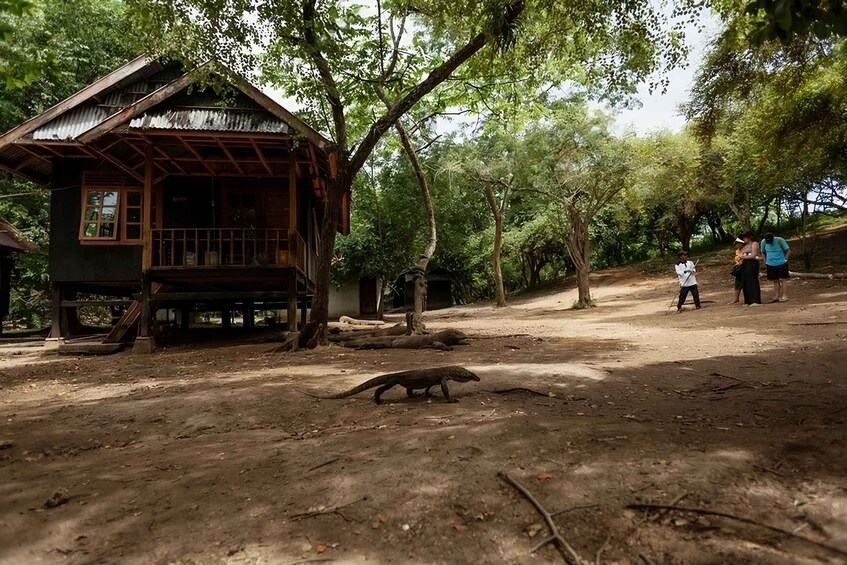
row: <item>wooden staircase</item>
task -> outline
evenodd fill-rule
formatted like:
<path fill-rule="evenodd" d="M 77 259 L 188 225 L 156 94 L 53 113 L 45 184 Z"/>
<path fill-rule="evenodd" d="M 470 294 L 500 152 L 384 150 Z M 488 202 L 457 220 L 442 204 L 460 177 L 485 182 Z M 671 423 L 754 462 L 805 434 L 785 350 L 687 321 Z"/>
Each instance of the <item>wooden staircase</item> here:
<path fill-rule="evenodd" d="M 140 324 L 140 320 L 142 308 L 140 301 L 136 300 L 127 308 L 118 322 L 103 342 L 105 344 L 112 344 L 125 343 L 133 338 L 137 335 Z M 151 286 L 151 293 L 154 295 L 162 289 L 162 283 L 153 282 Z"/>

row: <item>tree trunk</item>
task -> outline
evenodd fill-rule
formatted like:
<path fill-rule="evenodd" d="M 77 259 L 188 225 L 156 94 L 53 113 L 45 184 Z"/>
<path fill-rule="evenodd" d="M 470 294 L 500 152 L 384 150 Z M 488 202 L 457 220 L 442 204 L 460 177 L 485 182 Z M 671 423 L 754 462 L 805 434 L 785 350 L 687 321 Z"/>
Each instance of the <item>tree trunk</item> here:
<path fill-rule="evenodd" d="M 436 248 L 437 242 L 436 220 L 426 177 L 415 150 L 399 119 L 394 125 L 408 158 L 413 167 L 419 187 L 423 201 L 428 230 L 428 242 L 423 252 L 419 257 L 414 270 L 413 280 L 414 298 L 414 307 L 411 319 L 411 330 L 413 335 L 422 335 L 425 331 L 425 326 L 423 320 L 423 313 L 426 302 L 426 273 L 429 262 Z"/>
<path fill-rule="evenodd" d="M 574 306 L 578 308 L 587 308 L 593 306 L 589 287 L 590 262 L 589 222 L 576 207 L 569 206 L 568 213 L 570 224 L 570 229 L 566 239 L 566 243 L 576 269 L 578 288 L 578 300 Z"/>
<path fill-rule="evenodd" d="M 352 179 L 343 171 L 339 171 L 339 175 L 332 181 L 327 190 L 327 196 L 323 204 L 323 213 L 319 229 L 320 239 L 318 246 L 315 279 L 315 292 L 312 303 L 311 316 L 310 320 L 322 324 L 322 328 L 320 340 L 324 344 L 328 318 L 328 304 L 330 284 L 330 273 L 334 251 L 334 244 L 340 218 L 340 207 L 342 196 L 352 188 Z"/>
<path fill-rule="evenodd" d="M 503 215 L 502 206 L 497 205 L 493 189 L 493 183 L 487 182 L 485 185 L 485 196 L 494 219 L 495 228 L 493 252 L 492 257 L 495 283 L 496 297 L 496 307 L 506 307 L 505 291 L 502 274 L 501 261 Z"/>
<path fill-rule="evenodd" d="M 677 216 L 677 221 L 680 237 L 680 242 L 682 250 L 689 251 L 693 232 L 700 218 L 690 218 L 684 215 Z"/>
<path fill-rule="evenodd" d="M 496 295 L 496 307 L 506 307 L 506 302 L 504 284 L 503 280 L 501 264 L 502 234 L 502 217 L 495 216 L 495 231 L 493 255 L 493 262 L 495 283 Z"/>
<path fill-rule="evenodd" d="M 769 217 L 770 207 L 773 199 L 769 199 L 765 204 L 765 208 L 761 219 L 758 225 L 756 232 L 757 236 L 761 234 L 767 221 Z"/>
<path fill-rule="evenodd" d="M 812 253 L 811 246 L 809 245 L 808 222 L 809 213 L 808 194 L 804 199 L 801 217 L 801 246 L 804 262 L 805 271 L 811 271 L 812 267 Z"/>

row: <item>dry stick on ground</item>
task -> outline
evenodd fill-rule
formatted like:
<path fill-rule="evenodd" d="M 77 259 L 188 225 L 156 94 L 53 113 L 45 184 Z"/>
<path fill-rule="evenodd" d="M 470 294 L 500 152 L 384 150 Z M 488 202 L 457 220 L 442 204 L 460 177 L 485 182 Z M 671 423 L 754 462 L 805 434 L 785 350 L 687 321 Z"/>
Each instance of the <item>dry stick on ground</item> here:
<path fill-rule="evenodd" d="M 611 538 L 611 533 L 609 533 L 605 539 L 603 543 L 597 551 L 595 555 L 595 565 L 601 565 L 602 561 L 601 562 L 602 554 L 609 543 Z"/>
<path fill-rule="evenodd" d="M 552 516 L 528 490 L 521 484 L 506 473 L 502 471 L 497 473 L 502 479 L 512 486 L 528 499 L 543 517 L 551 533 L 551 536 L 543 540 L 530 551 L 535 552 L 546 544 L 555 542 L 558 548 L 567 562 L 571 562 L 577 565 L 583 565 L 583 562 L 579 556 L 566 540 L 560 534 Z"/>
<path fill-rule="evenodd" d="M 847 551 L 824 542 L 819 542 L 797 534 L 789 530 L 756 521 L 749 518 L 742 517 L 727 513 L 708 509 L 692 507 L 686 507 L 670 505 L 636 503 L 627 505 L 626 509 L 663 510 L 673 510 L 683 512 L 687 512 L 704 515 L 710 515 L 722 517 L 734 520 L 774 531 L 805 542 L 828 550 L 839 555 L 847 556 Z"/>
<path fill-rule="evenodd" d="M 598 504 L 589 504 L 585 505 L 579 505 L 568 508 L 551 513 L 551 517 L 555 517 L 563 514 L 582 509 L 586 509 L 595 508 L 601 506 Z"/>
<path fill-rule="evenodd" d="M 310 472 L 320 468 L 331 464 L 339 460 L 340 458 L 341 457 L 337 457 L 333 458 L 318 464 L 314 466 L 307 470 L 307 472 Z"/>
<path fill-rule="evenodd" d="M 557 398 L 554 396 L 550 396 L 550 394 L 541 392 L 526 388 L 520 387 L 513 388 L 497 390 L 491 390 L 486 392 L 498 394 L 505 394 L 513 392 L 525 392 L 544 397 L 551 398 Z"/>
<path fill-rule="evenodd" d="M 340 511 L 341 509 L 362 501 L 367 500 L 367 496 L 339 505 L 321 510 L 304 512 L 289 516 L 289 520 L 297 520 L 314 517 L 320 515 L 336 513 L 348 522 L 354 521 Z"/>

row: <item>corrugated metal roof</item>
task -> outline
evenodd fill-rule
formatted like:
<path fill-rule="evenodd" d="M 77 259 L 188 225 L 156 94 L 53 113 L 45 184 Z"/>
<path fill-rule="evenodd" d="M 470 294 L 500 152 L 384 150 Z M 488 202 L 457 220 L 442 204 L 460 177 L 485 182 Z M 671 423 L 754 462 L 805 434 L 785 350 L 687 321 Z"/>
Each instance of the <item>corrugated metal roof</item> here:
<path fill-rule="evenodd" d="M 256 133 L 279 133 L 284 134 L 289 132 L 289 127 L 286 123 L 266 112 L 259 112 L 251 110 L 176 108 L 149 112 L 130 121 L 130 128 L 141 129 L 177 129 L 207 131 L 222 131 Z"/>
<path fill-rule="evenodd" d="M 63 141 L 72 140 L 78 135 L 102 122 L 111 113 L 106 108 L 99 106 L 84 106 L 63 114 L 54 120 L 35 130 L 32 135 L 33 140 L 38 141 L 48 140 L 53 141 Z"/>
<path fill-rule="evenodd" d="M 180 76 L 182 71 L 178 68 L 169 68 L 160 71 L 148 77 L 130 83 L 108 93 L 100 103 L 94 102 L 85 104 L 63 114 L 34 131 L 31 138 L 36 141 L 66 141 L 71 140 L 100 123 L 111 115 L 126 107 L 131 105 Z"/>

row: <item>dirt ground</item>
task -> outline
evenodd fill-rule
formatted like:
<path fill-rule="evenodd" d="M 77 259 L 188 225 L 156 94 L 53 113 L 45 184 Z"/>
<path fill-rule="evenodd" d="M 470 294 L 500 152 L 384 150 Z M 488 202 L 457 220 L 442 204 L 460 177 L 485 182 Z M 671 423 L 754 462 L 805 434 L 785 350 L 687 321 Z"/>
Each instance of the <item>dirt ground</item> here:
<path fill-rule="evenodd" d="M 456 351 L 352 351 L 335 346 L 292 355 L 272 354 L 268 343 L 170 347 L 149 356 L 59 357 L 36 342 L 0 344 L 0 561 L 7 563 L 562 563 L 554 546 L 529 551 L 548 534 L 540 513 L 497 474 L 504 471 L 522 483 L 552 512 L 561 532 L 585 563 L 593 563 L 603 542 L 602 563 L 847 563 L 847 283 L 791 280 L 790 302 L 750 308 L 727 305 L 732 285 L 721 265 L 699 274 L 705 308 L 665 315 L 676 287 L 674 276 L 648 277 L 629 267 L 593 276 L 598 307 L 589 311 L 569 310 L 576 294 L 568 287 L 516 298 L 506 310 L 479 304 L 428 314 L 430 329 L 456 327 L 477 337 Z M 482 382 L 453 385 L 457 405 L 434 399 L 405 399 L 402 390 L 391 390 L 378 407 L 367 393 L 347 400 L 315 400 L 300 391 L 340 392 L 382 372 L 457 363 L 478 372 Z M 753 525 L 714 516 L 626 509 L 629 503 L 676 504 L 722 511 L 795 532 L 803 541 Z M 525 387 L 549 396 L 492 390 Z"/>

